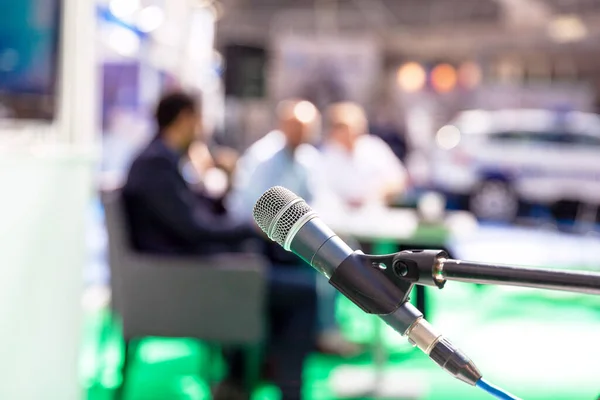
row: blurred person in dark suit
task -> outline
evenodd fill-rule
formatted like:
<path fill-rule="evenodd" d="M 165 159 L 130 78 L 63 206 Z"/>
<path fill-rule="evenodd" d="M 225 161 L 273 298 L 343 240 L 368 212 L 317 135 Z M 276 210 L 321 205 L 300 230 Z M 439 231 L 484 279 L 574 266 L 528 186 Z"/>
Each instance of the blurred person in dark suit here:
<path fill-rule="evenodd" d="M 157 135 L 137 157 L 131 167 L 123 193 L 133 244 L 137 250 L 152 254 L 202 255 L 239 250 L 243 240 L 258 237 L 257 228 L 247 222 L 236 222 L 224 215 L 216 215 L 213 202 L 200 192 L 191 189 L 182 172 L 190 147 L 195 140 L 202 140 L 200 122 L 201 111 L 198 102 L 188 94 L 177 92 L 163 96 L 156 109 Z M 287 280 L 274 269 L 270 271 L 268 307 L 270 334 L 268 352 L 274 364 L 272 379 L 281 388 L 284 399 L 296 400 L 300 398 L 302 365 L 305 357 L 313 348 L 313 333 L 315 321 L 316 297 L 314 286 Z M 244 359 L 237 351 L 230 359 L 230 375 L 228 380 L 218 388 L 214 398 L 232 400 L 247 398 L 242 386 Z"/>
<path fill-rule="evenodd" d="M 174 93 L 162 98 L 155 115 L 158 126 L 158 133 L 150 143 L 136 158 L 131 166 L 123 193 L 134 246 L 140 251 L 164 254 L 209 254 L 229 250 L 238 245 L 242 240 L 250 238 L 255 234 L 250 225 L 237 223 L 231 220 L 215 216 L 215 206 L 209 197 L 191 190 L 184 169 L 188 151 L 198 137 L 200 118 L 199 108 L 193 98 L 183 93 Z"/>

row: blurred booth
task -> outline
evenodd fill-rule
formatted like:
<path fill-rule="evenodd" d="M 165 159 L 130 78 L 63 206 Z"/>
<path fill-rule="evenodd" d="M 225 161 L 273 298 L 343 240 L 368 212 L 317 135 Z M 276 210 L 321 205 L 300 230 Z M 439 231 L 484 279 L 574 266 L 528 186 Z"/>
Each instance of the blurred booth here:
<path fill-rule="evenodd" d="M 125 0 L 26 0 L 12 3 L 0 17 L 0 184 L 2 188 L 0 250 L 0 320 L 3 325 L 0 348 L 0 398 L 76 400 L 83 397 L 80 379 L 80 335 L 83 323 L 82 297 L 84 286 L 84 268 L 88 262 L 88 228 L 90 205 L 94 204 L 99 173 L 115 173 L 121 178 L 132 156 L 152 135 L 152 108 L 160 92 L 172 88 L 186 88 L 203 96 L 206 105 L 203 117 L 208 131 L 218 129 L 222 111 L 219 56 L 212 50 L 216 12 L 200 4 L 178 1 L 144 3 Z"/>
<path fill-rule="evenodd" d="M 102 137 L 103 153 L 101 172 L 121 179 L 136 152 L 147 143 L 154 134 L 153 109 L 160 94 L 166 91 L 184 88 L 202 97 L 203 103 L 203 121 L 206 133 L 210 134 L 221 127 L 224 109 L 223 88 L 220 79 L 222 58 L 213 48 L 216 12 L 202 2 L 194 3 L 183 1 L 145 2 L 122 0 L 98 1 L 97 12 L 98 22 L 97 37 L 99 45 L 98 58 L 102 76 L 101 93 Z"/>

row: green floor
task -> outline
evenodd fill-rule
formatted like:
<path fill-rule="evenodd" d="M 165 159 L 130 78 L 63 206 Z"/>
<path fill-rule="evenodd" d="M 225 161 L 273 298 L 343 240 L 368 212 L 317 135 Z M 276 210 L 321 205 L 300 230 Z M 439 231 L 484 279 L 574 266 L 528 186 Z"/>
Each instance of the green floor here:
<path fill-rule="evenodd" d="M 597 297 L 449 283 L 443 291 L 428 291 L 432 313 L 429 319 L 473 359 L 487 378 L 525 399 L 566 400 L 595 400 L 600 393 L 600 301 Z M 223 364 L 208 371 L 207 350 L 203 344 L 193 340 L 145 339 L 133 359 L 129 373 L 126 396 L 127 400 L 210 399 L 207 377 L 223 374 Z M 390 357 L 386 367 L 395 386 L 419 391 L 421 399 L 490 399 L 483 393 L 455 380 L 439 369 L 423 355 L 408 346 L 403 338 L 384 327 L 382 338 Z M 106 309 L 87 314 L 81 369 L 82 378 L 90 400 L 110 399 L 121 378 L 118 371 L 122 360 L 122 344 L 118 327 L 113 324 Z M 351 361 L 315 354 L 307 360 L 305 370 L 305 399 L 324 400 L 334 399 L 336 388 L 347 388 L 358 381 L 356 373 L 363 376 L 374 368 L 369 354 Z M 342 299 L 338 308 L 338 319 L 349 338 L 364 343 L 372 343 L 376 321 Z M 277 389 L 264 384 L 254 395 L 254 399 L 273 400 L 278 398 Z"/>

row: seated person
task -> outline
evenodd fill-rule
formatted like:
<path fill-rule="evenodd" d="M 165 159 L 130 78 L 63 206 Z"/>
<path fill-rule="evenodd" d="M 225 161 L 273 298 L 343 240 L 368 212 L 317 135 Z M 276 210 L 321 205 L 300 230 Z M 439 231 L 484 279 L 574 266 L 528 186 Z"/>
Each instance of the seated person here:
<path fill-rule="evenodd" d="M 265 191 L 274 186 L 284 186 L 303 198 L 313 206 L 332 201 L 325 185 L 320 178 L 323 174 L 320 153 L 310 143 L 313 138 L 314 126 L 320 116 L 316 107 L 308 101 L 296 100 L 287 100 L 279 104 L 277 111 L 278 129 L 270 132 L 249 147 L 240 159 L 234 176 L 232 190 L 227 202 L 228 209 L 239 222 L 251 220 L 252 216 L 251 211 L 254 204 Z M 360 347 L 343 339 L 340 334 L 335 321 L 335 297 L 337 292 L 326 280 L 319 276 L 317 280 L 319 299 L 318 347 L 320 351 L 345 356 L 352 356 L 362 351 Z M 288 279 L 315 281 L 315 271 L 302 262 L 297 256 L 282 249 L 279 245 L 272 243 L 268 248 L 267 254 L 274 265 L 287 268 L 286 275 Z"/>
<path fill-rule="evenodd" d="M 317 109 L 309 101 L 289 100 L 280 103 L 277 109 L 278 128 L 268 133 L 249 147 L 239 160 L 234 177 L 233 189 L 228 200 L 228 206 L 233 216 L 238 220 L 244 221 L 252 217 L 252 206 L 264 192 L 272 186 L 279 185 L 287 188 L 311 203 L 319 191 L 318 184 L 320 157 L 319 153 L 310 143 L 318 113 Z"/>
<path fill-rule="evenodd" d="M 406 185 L 406 172 L 402 164 L 389 147 L 382 139 L 367 133 L 367 120 L 363 109 L 355 103 L 338 103 L 330 106 L 327 111 L 326 118 L 327 131 L 322 149 L 324 166 L 323 173 L 328 186 L 335 194 L 337 198 L 341 200 L 349 207 L 359 207 L 374 203 L 387 205 L 394 202 L 404 190 Z"/>
<path fill-rule="evenodd" d="M 252 220 L 252 209 L 254 204 L 266 190 L 277 185 L 284 186 L 311 203 L 319 190 L 315 188 L 317 184 L 319 160 L 320 156 L 317 150 L 309 143 L 312 124 L 317 114 L 317 110 L 311 103 L 293 100 L 283 102 L 279 105 L 277 114 L 279 129 L 270 132 L 249 147 L 239 160 L 233 179 L 233 186 L 226 202 L 227 208 L 234 219 L 241 222 Z M 278 244 L 273 243 L 268 246 L 268 256 L 276 264 L 297 266 L 300 262 L 296 256 L 284 250 Z M 304 105 L 314 113 L 309 115 L 313 120 L 297 118 L 296 109 Z"/>
<path fill-rule="evenodd" d="M 133 244 L 139 251 L 158 254 L 188 255 L 193 254 L 204 255 L 237 250 L 243 240 L 257 236 L 255 229 L 248 223 L 233 221 L 222 215 L 216 215 L 213 211 L 213 205 L 206 197 L 191 190 L 181 172 L 180 168 L 193 141 L 200 138 L 200 109 L 195 99 L 184 93 L 173 93 L 162 98 L 156 110 L 157 136 L 137 157 L 131 167 L 123 193 Z M 268 306 L 270 334 L 268 349 L 274 363 L 272 380 L 281 388 L 284 399 L 300 399 L 302 368 L 304 357 L 312 350 L 316 302 L 315 285 L 305 285 L 280 279 L 274 274 L 270 277 Z M 240 357 L 234 357 L 228 384 L 220 387 L 240 386 L 243 361 Z M 232 400 L 239 398 L 228 391 L 215 394 L 217 398 Z"/>

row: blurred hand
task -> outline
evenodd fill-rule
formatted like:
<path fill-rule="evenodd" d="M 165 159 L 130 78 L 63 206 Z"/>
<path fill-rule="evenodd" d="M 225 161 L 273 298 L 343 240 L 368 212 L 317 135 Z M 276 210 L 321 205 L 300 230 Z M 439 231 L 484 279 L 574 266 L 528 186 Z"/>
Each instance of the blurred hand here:
<path fill-rule="evenodd" d="M 203 176 L 206 172 L 206 171 L 215 166 L 215 163 L 205 143 L 201 142 L 196 142 L 191 145 L 188 154 L 191 163 L 199 175 Z"/>
<path fill-rule="evenodd" d="M 402 195 L 405 190 L 405 186 L 404 182 L 399 182 L 397 183 L 389 184 L 383 187 L 380 192 L 380 200 L 386 205 L 391 205 L 397 201 L 398 197 Z"/>
<path fill-rule="evenodd" d="M 237 162 L 239 158 L 239 153 L 235 150 L 231 148 L 227 147 L 218 147 L 214 152 L 214 160 L 217 165 L 224 170 L 229 174 L 233 173 L 236 167 Z"/>

